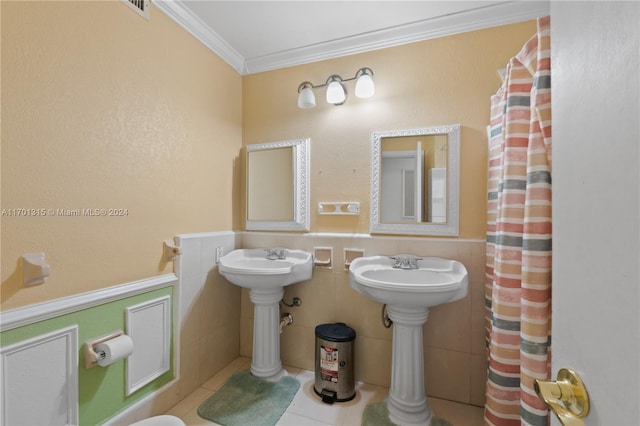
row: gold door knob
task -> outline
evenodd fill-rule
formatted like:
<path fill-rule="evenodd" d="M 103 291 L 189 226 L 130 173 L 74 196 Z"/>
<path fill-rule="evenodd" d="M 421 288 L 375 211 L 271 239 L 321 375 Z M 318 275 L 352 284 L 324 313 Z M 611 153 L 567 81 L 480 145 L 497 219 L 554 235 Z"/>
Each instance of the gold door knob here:
<path fill-rule="evenodd" d="M 589 414 L 589 397 L 586 389 L 580 377 L 574 371 L 564 368 L 558 371 L 557 377 L 556 381 L 550 381 L 534 380 L 534 386 L 535 390 L 538 395 L 544 402 L 556 415 L 562 424 L 566 426 L 583 426 L 585 421 L 581 420 Z"/>

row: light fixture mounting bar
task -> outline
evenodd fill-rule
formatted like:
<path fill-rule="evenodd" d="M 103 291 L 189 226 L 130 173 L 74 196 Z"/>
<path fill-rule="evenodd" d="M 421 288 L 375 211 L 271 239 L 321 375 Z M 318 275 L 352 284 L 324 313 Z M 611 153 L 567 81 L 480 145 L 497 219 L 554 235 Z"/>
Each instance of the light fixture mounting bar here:
<path fill-rule="evenodd" d="M 335 74 L 331 76 L 337 76 L 342 83 L 347 82 L 355 80 L 361 76 L 359 75 L 365 74 L 368 72 L 370 76 L 373 76 L 373 71 L 367 67 L 363 67 L 358 70 L 354 76 L 350 78 L 344 79 L 339 75 Z M 330 78 L 324 83 L 320 84 L 314 84 L 308 81 L 301 83 L 298 88 L 299 90 L 306 82 L 307 86 L 305 87 L 310 87 L 314 89 L 319 88 L 327 87 L 330 82 L 329 79 L 332 77 L 328 77 Z"/>

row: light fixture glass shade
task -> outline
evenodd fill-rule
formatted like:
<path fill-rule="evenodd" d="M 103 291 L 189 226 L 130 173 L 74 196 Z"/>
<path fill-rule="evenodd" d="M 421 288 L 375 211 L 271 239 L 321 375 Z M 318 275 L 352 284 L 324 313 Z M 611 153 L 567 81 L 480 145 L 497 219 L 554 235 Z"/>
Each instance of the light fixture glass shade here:
<path fill-rule="evenodd" d="M 364 73 L 356 80 L 355 95 L 360 98 L 368 98 L 374 95 L 375 91 L 374 83 L 372 78 L 368 73 Z"/>
<path fill-rule="evenodd" d="M 336 105 L 341 104 L 346 100 L 346 94 L 345 90 L 343 86 L 339 80 L 333 79 L 327 88 L 326 93 L 326 102 Z"/>
<path fill-rule="evenodd" d="M 308 109 L 316 107 L 315 96 L 311 88 L 312 87 L 306 87 L 299 92 L 298 101 L 298 107 L 304 109 Z"/>

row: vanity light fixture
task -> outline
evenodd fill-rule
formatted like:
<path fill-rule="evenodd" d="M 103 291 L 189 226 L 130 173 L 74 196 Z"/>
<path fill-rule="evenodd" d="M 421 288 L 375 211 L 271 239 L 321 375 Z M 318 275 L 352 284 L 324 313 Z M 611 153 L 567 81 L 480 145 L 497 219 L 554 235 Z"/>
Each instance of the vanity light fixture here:
<path fill-rule="evenodd" d="M 313 89 L 327 87 L 326 92 L 326 99 L 328 103 L 335 105 L 342 105 L 346 99 L 347 91 L 344 82 L 356 80 L 355 95 L 360 98 L 367 98 L 372 96 L 375 92 L 375 87 L 373 81 L 373 71 L 367 67 L 363 67 L 357 71 L 354 77 L 346 79 L 342 79 L 342 77 L 336 74 L 331 75 L 324 84 L 314 85 L 308 81 L 302 82 L 298 87 L 298 107 L 304 109 L 314 108 L 316 105 Z"/>

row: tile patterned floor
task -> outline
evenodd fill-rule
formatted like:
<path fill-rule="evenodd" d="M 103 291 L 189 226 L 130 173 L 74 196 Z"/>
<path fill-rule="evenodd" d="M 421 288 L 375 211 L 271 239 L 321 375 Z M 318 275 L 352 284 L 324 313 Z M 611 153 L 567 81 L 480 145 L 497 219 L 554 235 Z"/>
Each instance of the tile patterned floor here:
<path fill-rule="evenodd" d="M 278 422 L 278 426 L 359 426 L 361 422 L 361 416 L 367 404 L 384 400 L 388 393 L 388 388 L 360 382 L 356 384 L 356 396 L 352 401 L 330 405 L 323 403 L 313 390 L 315 372 L 289 367 L 285 367 L 289 375 L 297 378 L 301 382 L 301 387 L 288 408 Z M 220 388 L 234 372 L 250 369 L 250 358 L 240 357 L 235 360 L 182 401 L 165 413 L 181 418 L 189 426 L 210 426 L 215 424 L 198 416 L 197 411 L 198 406 Z M 481 426 L 483 422 L 483 408 L 434 398 L 428 398 L 429 405 L 437 416 L 447 420 L 454 426 Z"/>

